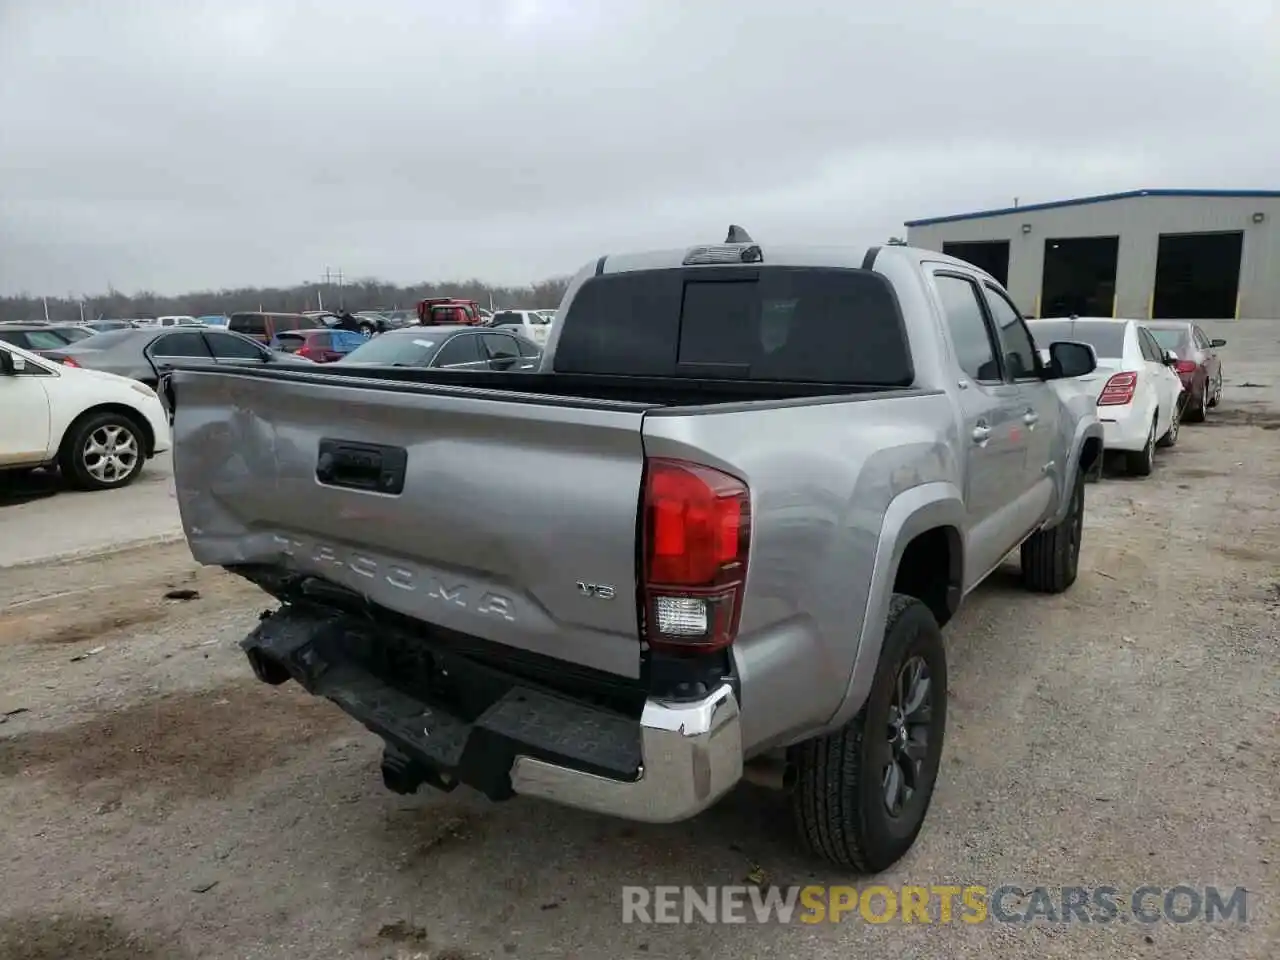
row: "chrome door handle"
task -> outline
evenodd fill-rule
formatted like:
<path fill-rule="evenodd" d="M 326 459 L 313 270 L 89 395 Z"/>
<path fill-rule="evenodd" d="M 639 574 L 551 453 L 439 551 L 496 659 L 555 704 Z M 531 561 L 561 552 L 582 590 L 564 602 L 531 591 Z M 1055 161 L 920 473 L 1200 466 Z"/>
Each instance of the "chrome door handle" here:
<path fill-rule="evenodd" d="M 979 444 L 984 444 L 989 440 L 991 433 L 991 427 L 982 424 L 973 427 L 972 434 L 973 440 Z"/>

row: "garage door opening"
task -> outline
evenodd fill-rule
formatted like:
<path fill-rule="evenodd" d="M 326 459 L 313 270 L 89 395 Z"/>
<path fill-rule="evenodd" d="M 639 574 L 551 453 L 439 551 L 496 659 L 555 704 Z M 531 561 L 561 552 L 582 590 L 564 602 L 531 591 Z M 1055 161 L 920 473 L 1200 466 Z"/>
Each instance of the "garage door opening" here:
<path fill-rule="evenodd" d="M 1162 319 L 1230 319 L 1235 317 L 1243 242 L 1243 232 L 1160 235 L 1159 240 L 1152 317 Z"/>
<path fill-rule="evenodd" d="M 1089 316 L 1108 317 L 1114 314 L 1119 236 L 1106 237 L 1046 239 L 1041 305 L 1041 317 Z"/>
<path fill-rule="evenodd" d="M 1003 286 L 1007 287 L 1010 250 L 1010 241 L 974 241 L 970 242 L 948 242 L 943 244 L 943 253 L 970 263 L 987 272 Z"/>

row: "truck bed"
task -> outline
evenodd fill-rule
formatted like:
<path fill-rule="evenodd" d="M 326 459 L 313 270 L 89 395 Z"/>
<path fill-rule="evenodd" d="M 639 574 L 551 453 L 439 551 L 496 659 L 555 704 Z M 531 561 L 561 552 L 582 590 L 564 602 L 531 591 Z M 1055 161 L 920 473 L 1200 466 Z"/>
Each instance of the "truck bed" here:
<path fill-rule="evenodd" d="M 642 678 L 643 660 L 635 595 L 639 558 L 637 518 L 645 460 L 644 418 L 914 395 L 923 391 L 796 384 L 548 374 L 475 373 L 384 368 L 227 367 L 175 370 L 175 480 L 182 517 L 194 558 L 201 563 L 253 570 L 259 583 L 273 571 L 333 585 L 374 609 L 393 612 L 451 635 L 629 680 Z M 593 599 L 583 584 L 612 586 L 611 603 Z"/>

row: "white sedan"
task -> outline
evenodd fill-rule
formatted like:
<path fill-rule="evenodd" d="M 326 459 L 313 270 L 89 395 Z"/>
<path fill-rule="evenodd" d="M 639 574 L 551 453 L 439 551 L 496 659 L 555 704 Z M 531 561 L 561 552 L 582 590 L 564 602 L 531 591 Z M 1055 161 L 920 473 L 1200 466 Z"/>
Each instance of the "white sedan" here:
<path fill-rule="evenodd" d="M 171 438 L 167 413 L 156 391 L 138 381 L 99 371 L 63 366 L 6 343 L 0 342 L 0 453 L 0 471 L 57 465 L 70 483 L 85 489 L 105 489 L 125 486 L 135 480 L 147 459 L 170 448 Z"/>
<path fill-rule="evenodd" d="M 1095 373 L 1072 381 L 1096 400 L 1098 418 L 1103 424 L 1105 449 L 1125 452 L 1129 472 L 1143 477 L 1151 472 L 1156 446 L 1172 446 L 1178 439 L 1183 384 L 1174 369 L 1177 357 L 1161 348 L 1144 324 L 1128 318 L 1081 318 L 1029 320 L 1026 324 L 1038 346 L 1068 339 L 1088 343 L 1094 348 L 1098 363 Z"/>

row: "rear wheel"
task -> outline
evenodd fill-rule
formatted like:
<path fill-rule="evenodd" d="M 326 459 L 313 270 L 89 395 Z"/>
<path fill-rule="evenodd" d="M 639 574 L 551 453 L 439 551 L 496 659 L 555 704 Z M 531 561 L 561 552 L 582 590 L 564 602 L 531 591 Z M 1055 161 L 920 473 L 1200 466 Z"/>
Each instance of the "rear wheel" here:
<path fill-rule="evenodd" d="M 1214 383 L 1214 388 L 1211 393 L 1207 406 L 1210 407 L 1216 407 L 1220 404 L 1222 387 L 1221 375 L 1220 374 Z"/>
<path fill-rule="evenodd" d="M 1129 473 L 1136 476 L 1147 476 L 1151 474 L 1154 461 L 1154 454 L 1156 443 L 1156 432 L 1158 417 L 1158 412 L 1150 426 L 1146 441 L 1141 451 L 1127 454 L 1127 465 Z"/>
<path fill-rule="evenodd" d="M 145 461 L 143 434 L 137 423 L 126 415 L 109 411 L 89 415 L 73 424 L 64 438 L 58 461 L 65 477 L 78 487 L 91 490 L 106 489 L 125 486 L 137 478 Z"/>
<path fill-rule="evenodd" d="M 1175 403 L 1174 410 L 1169 429 L 1164 436 L 1160 438 L 1158 445 L 1165 448 L 1172 447 L 1177 443 L 1181 417 L 1178 405 Z"/>
<path fill-rule="evenodd" d="M 802 844 L 812 853 L 828 861 L 864 873 L 878 873 L 890 867 L 910 850 L 923 825 L 937 778 L 945 728 L 947 669 L 941 632 L 932 613 L 921 601 L 907 595 L 893 594 L 881 654 L 868 698 L 859 714 L 842 729 L 791 748 L 789 759 L 797 775 L 791 798 L 793 813 Z"/>
<path fill-rule="evenodd" d="M 1057 525 L 1049 529 L 1038 531 L 1024 542 L 1020 551 L 1023 585 L 1032 592 L 1060 593 L 1068 589 L 1077 579 L 1084 513 L 1084 475 L 1078 473 L 1071 492 L 1067 516 Z"/>
<path fill-rule="evenodd" d="M 370 338 L 377 332 L 375 327 L 373 324 L 365 322 L 359 324 L 359 333 L 366 338 Z"/>
<path fill-rule="evenodd" d="M 1210 405 L 1210 394 L 1213 386 L 1207 378 L 1198 397 L 1194 396 L 1189 400 L 1185 416 L 1188 421 L 1194 423 L 1205 422 L 1207 409 Z"/>

